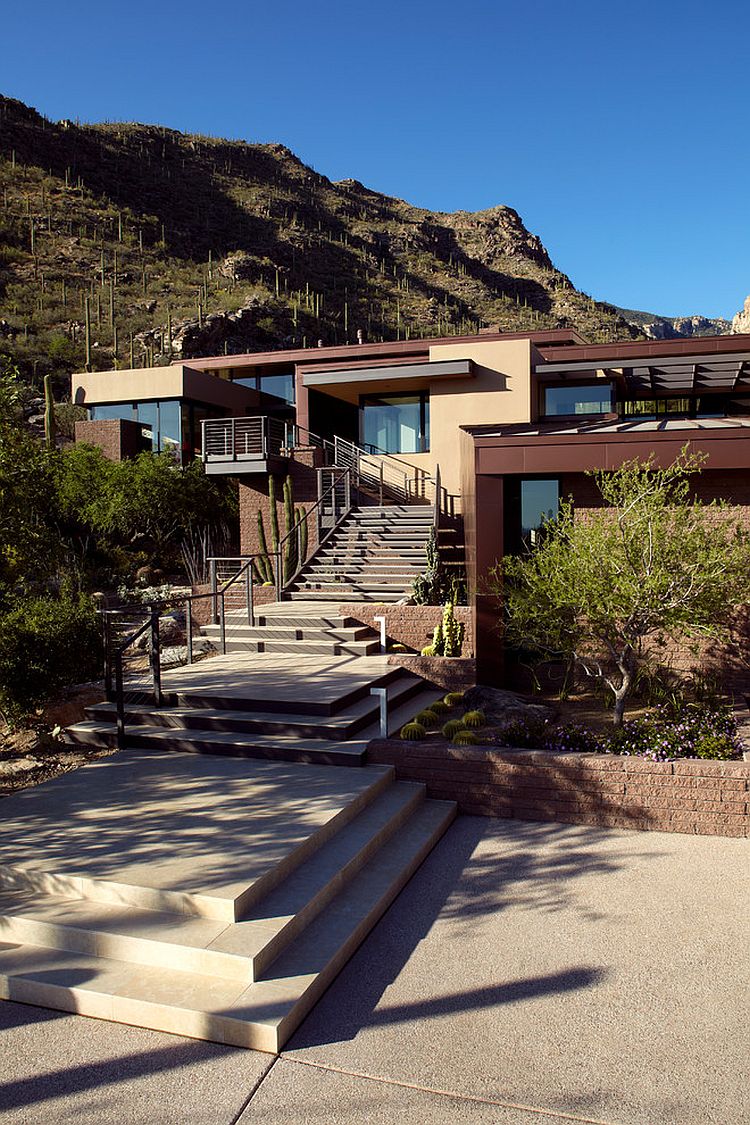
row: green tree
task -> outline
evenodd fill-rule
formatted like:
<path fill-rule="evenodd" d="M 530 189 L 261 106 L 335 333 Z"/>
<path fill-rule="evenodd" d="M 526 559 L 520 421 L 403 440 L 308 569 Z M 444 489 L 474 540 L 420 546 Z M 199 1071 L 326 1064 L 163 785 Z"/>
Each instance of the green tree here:
<path fill-rule="evenodd" d="M 747 534 L 723 503 L 702 504 L 691 494 L 691 480 L 700 470 L 706 458 L 689 453 L 687 445 L 672 465 L 660 470 L 652 462 L 629 461 L 613 472 L 592 473 L 605 505 L 576 518 L 571 502 L 564 502 L 557 518 L 545 526 L 540 547 L 525 556 L 509 557 L 491 573 L 490 589 L 503 598 L 507 642 L 532 648 L 541 658 L 563 658 L 609 689 L 613 702 L 613 725 L 621 725 L 626 704 L 638 672 L 654 647 L 683 636 L 716 637 L 724 634 L 732 607 L 747 603 L 750 550 Z"/>
<path fill-rule="evenodd" d="M 44 580 L 55 564 L 58 554 L 58 544 L 49 520 L 49 500 L 52 489 L 52 462 L 54 454 L 32 436 L 24 426 L 21 407 L 23 390 L 16 371 L 6 362 L 0 362 L 0 607 L 14 592 Z"/>

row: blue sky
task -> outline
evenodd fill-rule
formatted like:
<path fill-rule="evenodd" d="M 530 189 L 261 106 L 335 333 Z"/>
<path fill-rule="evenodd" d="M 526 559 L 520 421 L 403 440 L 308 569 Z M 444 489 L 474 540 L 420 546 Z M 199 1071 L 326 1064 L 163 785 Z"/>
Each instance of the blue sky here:
<path fill-rule="evenodd" d="M 283 143 L 332 180 L 351 176 L 371 187 L 434 210 L 476 210 L 503 203 L 514 207 L 577 286 L 603 300 L 663 314 L 733 315 L 750 289 L 750 146 L 747 142 L 748 102 L 747 58 L 750 6 L 739 2 L 593 2 L 410 0 L 235 3 L 105 3 L 12 2 L 3 9 L 0 91 L 29 103 L 51 118 L 146 121 L 213 135 Z"/>

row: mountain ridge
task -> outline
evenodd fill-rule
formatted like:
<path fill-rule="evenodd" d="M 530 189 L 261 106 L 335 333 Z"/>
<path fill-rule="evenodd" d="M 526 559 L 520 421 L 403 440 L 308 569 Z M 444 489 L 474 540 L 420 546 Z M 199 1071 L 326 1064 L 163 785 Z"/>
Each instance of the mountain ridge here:
<path fill-rule="evenodd" d="M 646 333 L 612 306 L 577 290 L 514 209 L 501 204 L 478 211 L 433 212 L 376 191 L 351 178 L 333 182 L 311 168 L 282 143 L 260 144 L 187 134 L 160 126 L 131 123 L 81 124 L 49 121 L 28 105 L 0 95 L 0 345 L 34 386 L 50 371 L 61 390 L 69 373 L 89 363 L 94 369 L 148 365 L 175 358 L 353 341 L 464 334 L 492 324 L 507 332 L 572 327 L 594 342 L 641 338 Z"/>

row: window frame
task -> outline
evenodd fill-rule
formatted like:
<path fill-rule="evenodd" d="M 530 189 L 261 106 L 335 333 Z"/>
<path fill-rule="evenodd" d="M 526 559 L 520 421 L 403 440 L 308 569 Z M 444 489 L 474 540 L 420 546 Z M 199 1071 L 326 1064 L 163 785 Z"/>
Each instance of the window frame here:
<path fill-rule="evenodd" d="M 545 420 L 561 420 L 566 421 L 593 418 L 603 419 L 614 417 L 617 412 L 616 390 L 614 382 L 610 379 L 586 379 L 575 379 L 557 380 L 546 382 L 540 384 L 539 418 Z M 583 413 L 563 413 L 548 414 L 546 408 L 546 391 L 564 388 L 587 388 L 585 387 L 609 388 L 609 410 Z"/>
<path fill-rule="evenodd" d="M 429 409 L 430 405 L 430 391 L 429 389 L 398 392 L 371 392 L 367 394 L 359 394 L 359 442 L 362 447 L 367 450 L 394 456 L 405 456 L 429 453 L 431 436 L 430 431 Z M 368 400 L 386 399 L 417 399 L 419 406 L 419 428 L 417 444 L 419 448 L 410 451 L 398 450 L 383 450 L 365 441 L 365 409 L 367 405 L 378 406 L 377 402 Z"/>

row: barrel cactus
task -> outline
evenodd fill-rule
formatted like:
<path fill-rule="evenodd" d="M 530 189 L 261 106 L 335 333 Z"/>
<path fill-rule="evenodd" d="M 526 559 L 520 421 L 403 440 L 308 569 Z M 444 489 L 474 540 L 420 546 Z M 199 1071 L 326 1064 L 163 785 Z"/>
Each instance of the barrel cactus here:
<path fill-rule="evenodd" d="M 446 703 L 441 699 L 432 703 L 429 709 L 438 715 L 444 714 L 450 709 Z"/>
<path fill-rule="evenodd" d="M 418 741 L 426 738 L 426 729 L 424 725 L 416 721 L 412 721 L 404 725 L 401 729 L 400 736 L 402 740 L 413 741 Z"/>
<path fill-rule="evenodd" d="M 485 725 L 486 721 L 485 714 L 480 710 L 473 710 L 465 713 L 463 717 L 463 721 L 466 727 L 476 729 Z"/>
<path fill-rule="evenodd" d="M 444 695 L 444 702 L 448 707 L 452 708 L 462 703 L 464 698 L 464 693 L 452 692 Z"/>
<path fill-rule="evenodd" d="M 437 726 L 440 720 L 439 717 L 435 711 L 431 709 L 426 709 L 419 712 L 415 717 L 414 721 L 421 724 L 426 728 L 429 729 Z"/>
<path fill-rule="evenodd" d="M 443 727 L 442 732 L 443 736 L 448 739 L 453 739 L 457 732 L 466 729 L 462 720 L 458 719 L 449 720 Z"/>
<path fill-rule="evenodd" d="M 457 746 L 469 746 L 480 745 L 480 740 L 471 730 L 465 729 L 458 730 L 451 739 L 452 743 Z"/>

